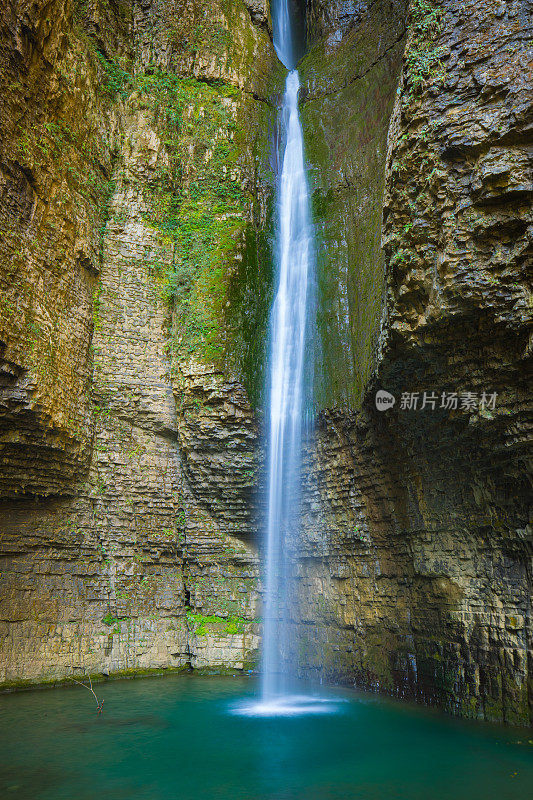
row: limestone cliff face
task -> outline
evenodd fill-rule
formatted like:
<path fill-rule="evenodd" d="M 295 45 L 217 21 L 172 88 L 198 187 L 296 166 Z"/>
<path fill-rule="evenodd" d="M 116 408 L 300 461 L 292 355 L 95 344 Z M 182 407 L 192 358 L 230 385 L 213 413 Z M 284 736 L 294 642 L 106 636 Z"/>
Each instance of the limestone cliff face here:
<path fill-rule="evenodd" d="M 265 101 L 268 76 L 278 68 L 268 36 L 268 14 L 260 4 L 177 2 L 18 3 L 3 12 L 2 162 L 4 233 L 2 237 L 2 401 L 0 408 L 2 593 L 0 604 L 3 683 L 53 680 L 75 674 L 162 668 L 241 668 L 254 662 L 257 649 L 257 560 L 245 504 L 253 483 L 255 426 L 243 389 L 237 397 L 223 340 L 242 341 L 230 368 L 239 376 L 248 346 L 226 296 L 240 296 L 239 279 L 257 252 L 255 233 L 263 204 L 259 173 L 267 159 L 253 148 L 271 108 Z M 220 464 L 230 443 L 238 451 L 232 472 Z M 220 311 L 227 308 L 228 325 L 223 324 Z M 209 428 L 205 414 L 216 409 Z"/>
<path fill-rule="evenodd" d="M 387 297 L 371 382 L 359 412 L 323 411 L 315 451 L 310 453 L 306 553 L 299 570 L 301 605 L 298 616 L 305 624 L 307 668 L 324 668 L 332 676 L 441 704 L 455 712 L 522 723 L 530 719 L 532 674 L 530 450 L 531 306 L 527 276 L 531 266 L 531 67 L 528 26 L 529 3 L 410 3 L 406 42 L 388 140 L 382 227 Z M 396 395 L 396 406 L 386 411 L 375 410 L 375 391 L 382 388 Z M 331 11 L 321 25 L 342 43 L 343 17 L 336 23 Z M 416 410 L 401 407 L 402 392 L 419 398 Z M 457 409 L 442 404 L 442 393 L 458 393 Z M 346 231 L 358 230 L 360 221 L 347 218 Z M 481 399 L 497 392 L 494 409 Z"/>
<path fill-rule="evenodd" d="M 300 68 L 304 85 L 302 109 L 318 243 L 318 353 L 316 375 L 316 400 L 318 408 L 357 407 L 374 366 L 376 343 L 382 314 L 384 286 L 384 256 L 381 244 L 381 226 L 388 128 L 395 99 L 406 35 L 406 3 L 376 2 L 320 6 L 310 15 L 311 47 Z"/>
<path fill-rule="evenodd" d="M 1 120 L 2 129 L 1 280 L 0 352 L 2 377 L 0 423 L 1 495 L 12 497 L 20 493 L 53 494 L 65 492 L 77 472 L 88 464 L 90 442 L 89 403 L 91 362 L 92 298 L 100 268 L 99 234 L 111 188 L 113 154 L 116 143 L 115 114 L 104 91 L 97 91 L 103 75 L 97 57 L 92 58 L 74 31 L 71 4 L 55 2 L 44 9 L 41 3 L 19 2 L 2 9 L 2 79 Z"/>
<path fill-rule="evenodd" d="M 140 0 L 20 2 L 3 10 L 1 115 L 0 478 L 1 583 L 0 636 L 4 683 L 53 680 L 75 674 L 162 668 L 244 668 L 256 659 L 259 630 L 257 532 L 261 523 L 262 454 L 260 409 L 267 313 L 271 297 L 270 245 L 277 107 L 284 76 L 271 47 L 269 7 L 260 0 Z M 437 703 L 457 713 L 523 723 L 531 712 L 532 649 L 530 488 L 528 456 L 531 300 L 527 281 L 531 258 L 531 104 L 527 26 L 532 3 L 440 0 L 327 2 L 308 3 L 308 53 L 300 65 L 302 110 L 318 239 L 320 298 L 316 436 L 306 450 L 303 501 L 304 543 L 294 578 L 299 588 L 294 623 L 301 641 L 300 671 Z M 461 408 L 461 395 L 498 394 L 494 406 Z M 378 412 L 374 399 L 378 388 L 395 394 L 395 406 Z M 401 394 L 419 396 L 417 409 L 401 408 Z M 440 405 L 455 391 L 458 408 Z"/>

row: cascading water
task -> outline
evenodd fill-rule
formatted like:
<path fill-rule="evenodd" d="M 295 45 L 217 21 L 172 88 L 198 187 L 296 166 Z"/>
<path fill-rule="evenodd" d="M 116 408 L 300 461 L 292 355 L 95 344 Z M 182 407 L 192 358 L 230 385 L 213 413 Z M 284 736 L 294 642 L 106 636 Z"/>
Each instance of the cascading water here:
<path fill-rule="evenodd" d="M 279 59 L 287 69 L 294 70 L 294 51 L 293 44 L 292 27 L 289 8 L 289 0 L 274 0 L 272 9 L 273 19 L 273 44 Z"/>
<path fill-rule="evenodd" d="M 267 545 L 263 643 L 262 690 L 264 699 L 282 694 L 286 690 L 283 660 L 287 656 L 290 576 L 288 572 L 291 546 L 297 542 L 299 486 L 303 419 L 310 389 L 306 359 L 311 294 L 310 287 L 313 276 L 313 245 L 307 184 L 304 166 L 303 139 L 298 110 L 299 77 L 297 71 L 291 71 L 287 78 L 282 114 L 285 136 L 285 143 L 279 191 L 279 220 L 277 250 L 278 269 L 277 288 L 271 314 L 271 340 L 269 370 L 269 389 Z"/>
<path fill-rule="evenodd" d="M 305 168 L 303 138 L 298 106 L 299 76 L 294 66 L 292 34 L 288 0 L 278 0 L 274 10 L 274 44 L 279 58 L 288 69 L 281 115 L 283 157 L 278 186 L 278 224 L 276 242 L 277 285 L 270 321 L 269 383 L 268 388 L 268 453 L 267 542 L 264 609 L 262 678 L 262 703 L 267 707 L 283 704 L 290 689 L 287 678 L 291 639 L 289 632 L 290 608 L 290 574 L 291 554 L 298 542 L 299 518 L 299 497 L 303 430 L 307 411 L 310 405 L 312 364 L 310 334 L 313 328 L 314 242 L 309 193 Z"/>
<path fill-rule="evenodd" d="M 337 710 L 339 703 L 337 699 L 295 693 L 296 685 L 290 678 L 291 668 L 297 657 L 297 640 L 290 632 L 295 558 L 298 553 L 300 534 L 300 498 L 302 443 L 311 416 L 314 351 L 312 334 L 315 327 L 315 241 L 310 209 L 310 198 L 305 167 L 303 137 L 298 105 L 300 82 L 295 60 L 289 0 L 274 0 L 273 15 L 274 45 L 279 58 L 288 70 L 280 118 L 281 138 L 281 171 L 278 177 L 276 248 L 275 252 L 276 288 L 270 318 L 270 340 L 267 393 L 268 445 L 266 555 L 261 696 L 258 702 L 241 704 L 234 710 L 241 715 L 264 716 L 327 713 Z"/>

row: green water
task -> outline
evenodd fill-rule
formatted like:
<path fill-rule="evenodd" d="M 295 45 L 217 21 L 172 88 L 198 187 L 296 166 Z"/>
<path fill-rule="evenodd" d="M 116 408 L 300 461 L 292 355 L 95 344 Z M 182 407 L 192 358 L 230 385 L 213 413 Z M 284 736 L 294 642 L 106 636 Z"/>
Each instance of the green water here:
<path fill-rule="evenodd" d="M 420 709 L 342 690 L 334 694 L 342 699 L 337 713 L 296 717 L 258 718 L 229 713 L 244 696 L 253 694 L 253 684 L 241 678 L 204 678 L 179 676 L 98 684 L 97 693 L 105 700 L 103 716 L 96 717 L 93 697 L 81 686 L 0 696 L 0 797 L 39 800 L 285 800 L 509 800 L 533 798 L 533 732 L 459 721 Z"/>

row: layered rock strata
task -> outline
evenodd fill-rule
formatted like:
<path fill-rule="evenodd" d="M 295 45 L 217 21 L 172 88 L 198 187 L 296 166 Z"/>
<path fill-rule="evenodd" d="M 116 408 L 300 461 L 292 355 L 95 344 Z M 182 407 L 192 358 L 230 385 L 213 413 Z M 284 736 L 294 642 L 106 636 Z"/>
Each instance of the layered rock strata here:
<path fill-rule="evenodd" d="M 359 412 L 323 411 L 315 451 L 310 457 L 306 520 L 307 548 L 299 570 L 301 605 L 296 617 L 304 621 L 304 664 L 336 678 L 438 703 L 457 713 L 526 724 L 531 715 L 532 643 L 531 614 L 531 353 L 529 341 L 531 316 L 527 273 L 531 265 L 531 96 L 529 3 L 411 3 L 407 40 L 389 135 L 383 222 L 387 299 L 372 379 Z M 379 388 L 395 395 L 396 405 L 377 411 L 375 395 Z M 359 221 L 347 219 L 346 231 L 358 230 Z"/>
<path fill-rule="evenodd" d="M 197 328 L 188 322 L 217 278 L 218 261 L 224 256 L 230 275 L 246 267 L 244 227 L 255 199 L 254 120 L 270 107 L 262 99 L 270 68 L 277 66 L 269 42 L 267 12 L 237 4 L 212 4 L 210 27 L 205 24 L 205 6 L 194 3 L 57 3 L 6 8 L 2 40 L 6 61 L 2 110 L 6 235 L 2 240 L 2 355 L 4 363 L 1 414 L 2 504 L 0 514 L 2 557 L 1 637 L 3 684 L 49 681 L 81 674 L 116 673 L 158 668 L 242 669 L 254 662 L 257 650 L 257 559 L 245 503 L 254 477 L 254 425 L 248 400 L 235 396 L 236 378 L 208 376 L 206 350 L 214 354 L 223 335 L 211 308 Z M 231 474 L 225 469 L 201 482 L 201 440 L 208 442 L 208 463 L 221 462 L 228 444 L 242 451 Z M 209 255 L 202 269 L 181 257 L 201 250 Z M 209 433 L 198 398 L 215 408 Z M 229 198 L 222 212 L 200 205 L 206 200 Z M 235 135 L 240 140 L 237 155 L 227 147 Z M 241 212 L 237 225 L 231 218 L 231 202 Z M 245 131 L 236 121 L 243 115 L 251 122 Z M 205 398 L 192 386 L 199 375 Z"/>

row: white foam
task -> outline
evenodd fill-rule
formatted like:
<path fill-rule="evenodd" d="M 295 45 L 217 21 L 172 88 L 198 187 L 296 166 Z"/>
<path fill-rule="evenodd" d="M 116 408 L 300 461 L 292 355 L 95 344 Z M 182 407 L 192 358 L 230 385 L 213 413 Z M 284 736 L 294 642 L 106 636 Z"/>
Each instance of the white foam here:
<path fill-rule="evenodd" d="M 256 700 L 240 703 L 231 710 L 233 714 L 252 717 L 291 717 L 307 715 L 327 714 L 338 713 L 339 705 L 346 701 L 335 698 L 327 698 L 308 695 L 285 695 L 267 700 Z"/>

